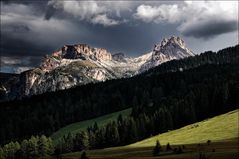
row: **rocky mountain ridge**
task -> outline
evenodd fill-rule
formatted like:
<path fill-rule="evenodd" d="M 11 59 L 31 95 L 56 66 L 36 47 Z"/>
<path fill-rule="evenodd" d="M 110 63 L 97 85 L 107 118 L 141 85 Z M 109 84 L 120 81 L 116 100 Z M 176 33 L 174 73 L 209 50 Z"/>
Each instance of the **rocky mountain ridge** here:
<path fill-rule="evenodd" d="M 66 89 L 80 85 L 113 79 L 130 77 L 143 72 L 164 62 L 175 59 L 179 59 L 194 55 L 194 53 L 187 48 L 183 40 L 179 37 L 173 36 L 167 39 L 165 37 L 159 44 L 155 45 L 151 52 L 135 58 L 125 56 L 123 53 L 112 54 L 105 49 L 92 47 L 86 44 L 65 45 L 48 56 L 46 56 L 41 64 L 38 68 L 21 73 L 17 82 L 12 86 L 8 92 L 9 99 L 19 98 L 39 94 L 46 92 Z"/>

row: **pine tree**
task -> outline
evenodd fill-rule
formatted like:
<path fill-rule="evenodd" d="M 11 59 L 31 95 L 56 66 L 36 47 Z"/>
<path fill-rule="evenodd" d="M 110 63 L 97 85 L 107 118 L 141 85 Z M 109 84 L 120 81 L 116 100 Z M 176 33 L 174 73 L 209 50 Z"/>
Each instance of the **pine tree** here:
<path fill-rule="evenodd" d="M 99 128 L 97 122 L 95 122 L 93 128 L 93 132 L 95 133 Z"/>
<path fill-rule="evenodd" d="M 5 145 L 4 144 L 3 151 L 5 158 L 10 159 L 15 159 L 16 157 L 16 153 L 20 150 L 20 146 L 18 142 L 11 142 L 9 143 Z"/>
<path fill-rule="evenodd" d="M 90 131 L 88 132 L 89 140 L 89 145 L 90 149 L 92 149 L 96 148 L 96 139 L 94 131 Z"/>
<path fill-rule="evenodd" d="M 161 146 L 158 140 L 157 139 L 156 144 L 153 150 L 153 154 L 154 156 L 158 156 L 159 155 L 161 150 Z"/>
<path fill-rule="evenodd" d="M 74 145 L 74 149 L 79 151 L 82 150 L 87 150 L 89 147 L 89 139 L 88 135 L 85 131 L 81 131 L 81 132 L 76 134 L 75 138 L 73 140 Z"/>
<path fill-rule="evenodd" d="M 38 152 L 40 156 L 46 156 L 48 154 L 49 150 L 49 145 L 48 140 L 45 135 L 43 135 L 39 138 L 38 147 Z"/>
<path fill-rule="evenodd" d="M 172 149 L 169 143 L 168 143 L 166 147 L 166 151 L 168 151 L 172 150 Z"/>
<path fill-rule="evenodd" d="M 126 131 L 127 129 L 126 133 L 127 137 L 126 135 L 126 141 L 127 143 L 131 143 L 137 141 L 138 137 L 138 133 L 136 123 L 134 119 L 130 117 L 127 121 L 126 126 Z"/>
<path fill-rule="evenodd" d="M 37 156 L 38 156 L 38 145 L 39 137 L 37 136 L 38 137 L 32 136 L 28 141 L 28 152 L 29 156 L 33 158 Z"/>
<path fill-rule="evenodd" d="M 101 148 L 105 147 L 105 140 L 106 142 L 105 137 L 105 130 L 103 126 L 102 128 L 97 131 L 96 130 L 95 137 L 96 137 L 95 144 L 96 149 L 97 148 Z"/>
<path fill-rule="evenodd" d="M 81 154 L 81 158 L 79 159 L 89 159 L 87 156 L 85 151 Z"/>
<path fill-rule="evenodd" d="M 28 145 L 28 141 L 27 140 L 23 140 L 21 143 L 21 147 L 20 151 L 22 158 L 27 158 L 25 157 L 29 156 L 29 152 L 28 148 L 29 150 Z"/>
<path fill-rule="evenodd" d="M 54 153 L 55 149 L 52 139 L 49 137 L 48 140 L 48 146 L 49 148 L 47 153 L 48 155 L 52 155 Z"/>
<path fill-rule="evenodd" d="M 63 146 L 64 152 L 72 152 L 74 148 L 72 147 L 74 147 L 73 142 L 73 137 L 71 133 L 68 133 L 67 137 L 64 136 L 63 138 L 64 140 L 64 142 Z"/>
<path fill-rule="evenodd" d="M 106 140 L 108 146 L 116 146 L 120 143 L 120 139 L 118 129 L 116 124 L 115 121 L 109 124 L 107 124 L 106 128 L 106 132 L 105 136 Z"/>
<path fill-rule="evenodd" d="M 0 159 L 5 159 L 3 150 L 1 146 L 0 147 Z"/>

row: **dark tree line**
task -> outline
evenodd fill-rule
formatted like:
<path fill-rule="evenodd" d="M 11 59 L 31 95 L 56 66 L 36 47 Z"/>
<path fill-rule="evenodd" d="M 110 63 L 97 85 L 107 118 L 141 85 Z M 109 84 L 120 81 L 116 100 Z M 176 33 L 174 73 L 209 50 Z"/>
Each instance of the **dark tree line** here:
<path fill-rule="evenodd" d="M 1 103 L 0 110 L 0 143 L 4 144 L 12 141 L 21 140 L 32 135 L 39 135 L 43 134 L 50 135 L 60 128 L 71 123 L 93 118 L 106 114 L 132 107 L 132 117 L 126 122 L 134 124 L 127 124 L 132 129 L 137 126 L 137 122 L 143 115 L 150 119 L 159 112 L 158 122 L 151 122 L 150 125 L 155 125 L 156 129 L 151 132 L 139 134 L 140 137 L 145 137 L 149 134 L 154 134 L 154 132 L 162 132 L 167 131 L 169 125 L 164 125 L 164 121 L 170 121 L 172 129 L 180 127 L 190 123 L 220 114 L 237 108 L 239 91 L 239 45 L 222 50 L 217 53 L 208 52 L 197 56 L 179 60 L 171 61 L 161 65 L 141 75 L 132 78 L 112 80 L 100 83 L 81 86 L 67 90 L 44 94 L 17 101 Z M 113 132 L 117 131 L 110 126 L 103 128 L 108 131 Z M 120 137 L 120 142 L 125 144 L 128 139 Z M 109 141 L 106 143 L 119 143 L 116 141 Z M 91 141 L 93 134 L 88 134 Z M 128 133 L 133 136 L 135 134 L 130 132 Z M 161 127 L 156 125 L 161 123 Z M 111 136 L 109 133 L 105 136 Z M 165 114 L 168 118 L 163 117 Z"/>
<path fill-rule="evenodd" d="M 122 118 L 122 114 L 118 116 L 117 121 L 113 121 L 99 128 L 97 123 L 89 127 L 88 127 L 87 131 L 82 131 L 73 135 L 70 133 L 62 138 L 60 142 L 56 146 L 56 151 L 59 153 L 64 153 L 76 151 L 80 151 L 90 149 L 99 149 L 109 147 L 119 146 L 128 144 L 133 143 L 139 140 L 141 140 L 150 136 L 155 135 L 161 132 L 165 132 L 173 129 L 173 123 L 171 114 L 166 107 L 161 108 L 153 114 L 149 116 L 145 114 L 141 114 L 135 118 L 136 117 L 130 117 Z"/>

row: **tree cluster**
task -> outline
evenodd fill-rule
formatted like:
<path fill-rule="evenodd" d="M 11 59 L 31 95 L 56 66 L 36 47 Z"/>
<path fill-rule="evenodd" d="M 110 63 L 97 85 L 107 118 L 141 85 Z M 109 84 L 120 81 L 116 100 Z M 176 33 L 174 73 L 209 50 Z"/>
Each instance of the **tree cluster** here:
<path fill-rule="evenodd" d="M 238 103 L 239 85 L 239 45 L 222 50 L 217 53 L 208 52 L 192 57 L 180 60 L 174 60 L 161 65 L 140 75 L 131 78 L 112 80 L 100 83 L 81 86 L 67 90 L 59 91 L 35 96 L 18 101 L 14 101 L 1 103 L 0 110 L 0 144 L 5 144 L 11 141 L 21 140 L 32 135 L 45 134 L 47 137 L 60 128 L 72 123 L 81 121 L 93 118 L 117 111 L 132 107 L 132 118 L 127 121 L 131 127 L 137 127 L 137 120 L 141 120 L 141 116 L 145 116 L 151 120 L 156 113 L 161 113 L 166 116 L 160 115 L 155 123 L 150 121 L 150 125 L 155 125 L 155 130 L 146 133 L 147 135 L 166 131 L 171 128 L 176 128 L 220 114 L 237 108 Z M 104 127 L 105 131 L 116 131 L 110 127 Z M 171 125 L 166 125 L 164 121 L 170 121 Z M 107 141 L 112 144 L 119 143 L 114 141 Z M 111 123 L 111 125 L 117 125 L 117 123 Z M 119 141 L 124 143 L 125 139 Z M 161 124 L 160 128 L 156 124 Z M 110 134 L 105 135 L 110 137 Z"/>
<path fill-rule="evenodd" d="M 44 135 L 40 136 L 33 136 L 28 140 L 23 140 L 20 144 L 16 141 L 17 142 L 11 142 L 7 144 L 6 144 L 2 147 L 0 147 L 0 159 L 31 159 L 39 157 L 45 157 L 53 154 L 54 152 L 54 146 L 52 141 L 51 138 L 48 138 Z"/>
<path fill-rule="evenodd" d="M 73 135 L 70 133 L 62 138 L 62 140 L 56 145 L 57 152 L 63 153 L 86 150 L 89 149 L 98 149 L 110 147 L 126 145 L 143 139 L 159 133 L 168 131 L 173 129 L 173 122 L 172 117 L 170 113 L 166 107 L 160 108 L 155 113 L 150 115 L 142 114 L 136 117 L 131 117 L 133 116 L 122 118 L 122 115 L 119 115 L 116 121 L 110 122 L 104 126 L 98 127 L 97 123 L 87 128 L 87 131 L 82 131 Z"/>

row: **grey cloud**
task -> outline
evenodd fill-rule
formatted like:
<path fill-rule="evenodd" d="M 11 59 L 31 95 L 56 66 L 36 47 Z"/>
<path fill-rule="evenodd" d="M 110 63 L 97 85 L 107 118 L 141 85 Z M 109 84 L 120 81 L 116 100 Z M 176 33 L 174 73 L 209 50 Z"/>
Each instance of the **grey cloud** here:
<path fill-rule="evenodd" d="M 108 2 L 94 1 L 62 1 L 52 0 L 48 2 L 47 9 L 45 15 L 45 19 L 49 20 L 50 19 L 58 13 L 64 13 L 68 15 L 72 16 L 73 19 L 77 19 L 79 21 L 85 21 L 89 23 L 96 24 L 98 24 L 106 27 L 118 25 L 124 22 L 125 21 L 125 17 L 121 18 L 121 12 L 130 12 L 131 10 L 132 4 L 131 2 L 123 1 Z"/>
<path fill-rule="evenodd" d="M 31 69 L 38 66 L 40 64 L 41 58 L 42 57 L 34 56 L 2 56 L 0 60 L 1 66 L 0 71 L 3 72 L 15 73 L 19 73 L 23 71 Z"/>
<path fill-rule="evenodd" d="M 30 31 L 31 30 L 27 25 L 23 24 L 13 24 L 9 25 L 6 25 L 3 29 L 2 27 L 3 31 L 7 32 L 16 33 L 25 33 Z"/>
<path fill-rule="evenodd" d="M 48 5 L 46 11 L 44 18 L 47 20 L 48 20 L 53 16 L 56 11 L 56 10 L 52 5 Z"/>
<path fill-rule="evenodd" d="M 226 20 L 224 21 L 215 20 L 211 19 L 211 20 L 199 23 L 191 24 L 187 26 L 184 27 L 184 26 L 179 27 L 179 29 L 184 36 L 207 39 L 212 38 L 218 35 L 231 32 L 238 30 L 238 22 L 233 20 L 229 21 Z"/>
<path fill-rule="evenodd" d="M 93 47 L 104 47 L 112 53 L 123 52 L 130 56 L 136 56 L 151 51 L 154 44 L 159 42 L 163 37 L 167 37 L 173 35 L 184 35 L 189 48 L 194 45 L 193 51 L 197 49 L 197 52 L 205 51 L 205 47 L 201 44 L 201 41 L 207 41 L 211 48 L 217 49 L 218 41 L 221 41 L 220 48 L 228 46 L 235 43 L 235 32 L 232 32 L 228 34 L 224 34 L 213 39 L 204 40 L 190 37 L 202 37 L 208 34 L 212 37 L 217 34 L 224 32 L 229 32 L 234 29 L 233 24 L 234 18 L 228 20 L 226 15 L 222 15 L 225 23 L 215 22 L 215 16 L 208 21 L 201 21 L 201 26 L 193 23 L 195 9 L 191 9 L 186 15 L 180 16 L 190 19 L 179 19 L 181 23 L 171 23 L 164 20 L 162 23 L 145 23 L 139 20 L 135 20 L 132 16 L 138 6 L 143 4 L 147 5 L 156 6 L 163 4 L 169 5 L 176 4 L 180 7 L 185 2 L 157 2 L 155 1 L 151 3 L 147 2 L 139 1 L 132 3 L 128 6 L 128 2 L 115 3 L 106 1 L 102 2 L 97 2 L 100 7 L 104 6 L 106 13 L 102 11 L 98 14 L 93 13 L 94 16 L 107 14 L 96 19 L 96 23 L 102 23 L 101 25 L 91 24 L 87 19 L 81 20 L 76 9 L 75 16 L 58 9 L 54 10 L 50 8 L 47 1 L 27 1 L 27 3 L 10 1 L 11 2 L 1 4 L 1 56 L 12 57 L 18 57 L 22 60 L 26 58 L 33 62 L 21 64 L 9 65 L 5 64 L 4 67 L 7 69 L 33 67 L 38 65 L 44 55 L 49 54 L 60 47 L 66 44 L 86 43 Z M 113 22 L 106 18 L 107 17 L 121 21 L 120 25 L 112 25 L 112 27 L 104 27 L 102 24 Z M 208 17 L 208 14 L 203 14 L 200 18 Z M 223 37 L 228 40 L 225 44 Z M 187 20 L 190 23 L 182 23 Z M 193 24 L 193 28 L 188 27 Z M 199 41 L 202 46 L 198 46 Z M 195 12 L 199 15 L 199 11 Z M 126 22 L 121 22 L 126 19 Z M 207 32 L 204 31 L 206 27 Z"/>
<path fill-rule="evenodd" d="M 142 21 L 148 23 L 172 23 L 178 25 L 178 29 L 183 35 L 197 38 L 201 38 L 208 39 L 219 35 L 237 30 L 238 16 L 238 2 L 234 1 L 186 1 L 181 4 L 171 4 L 165 5 L 167 4 L 155 5 L 156 6 L 150 5 L 145 5 L 143 4 L 137 7 L 136 11 L 134 14 L 134 18 Z"/>

